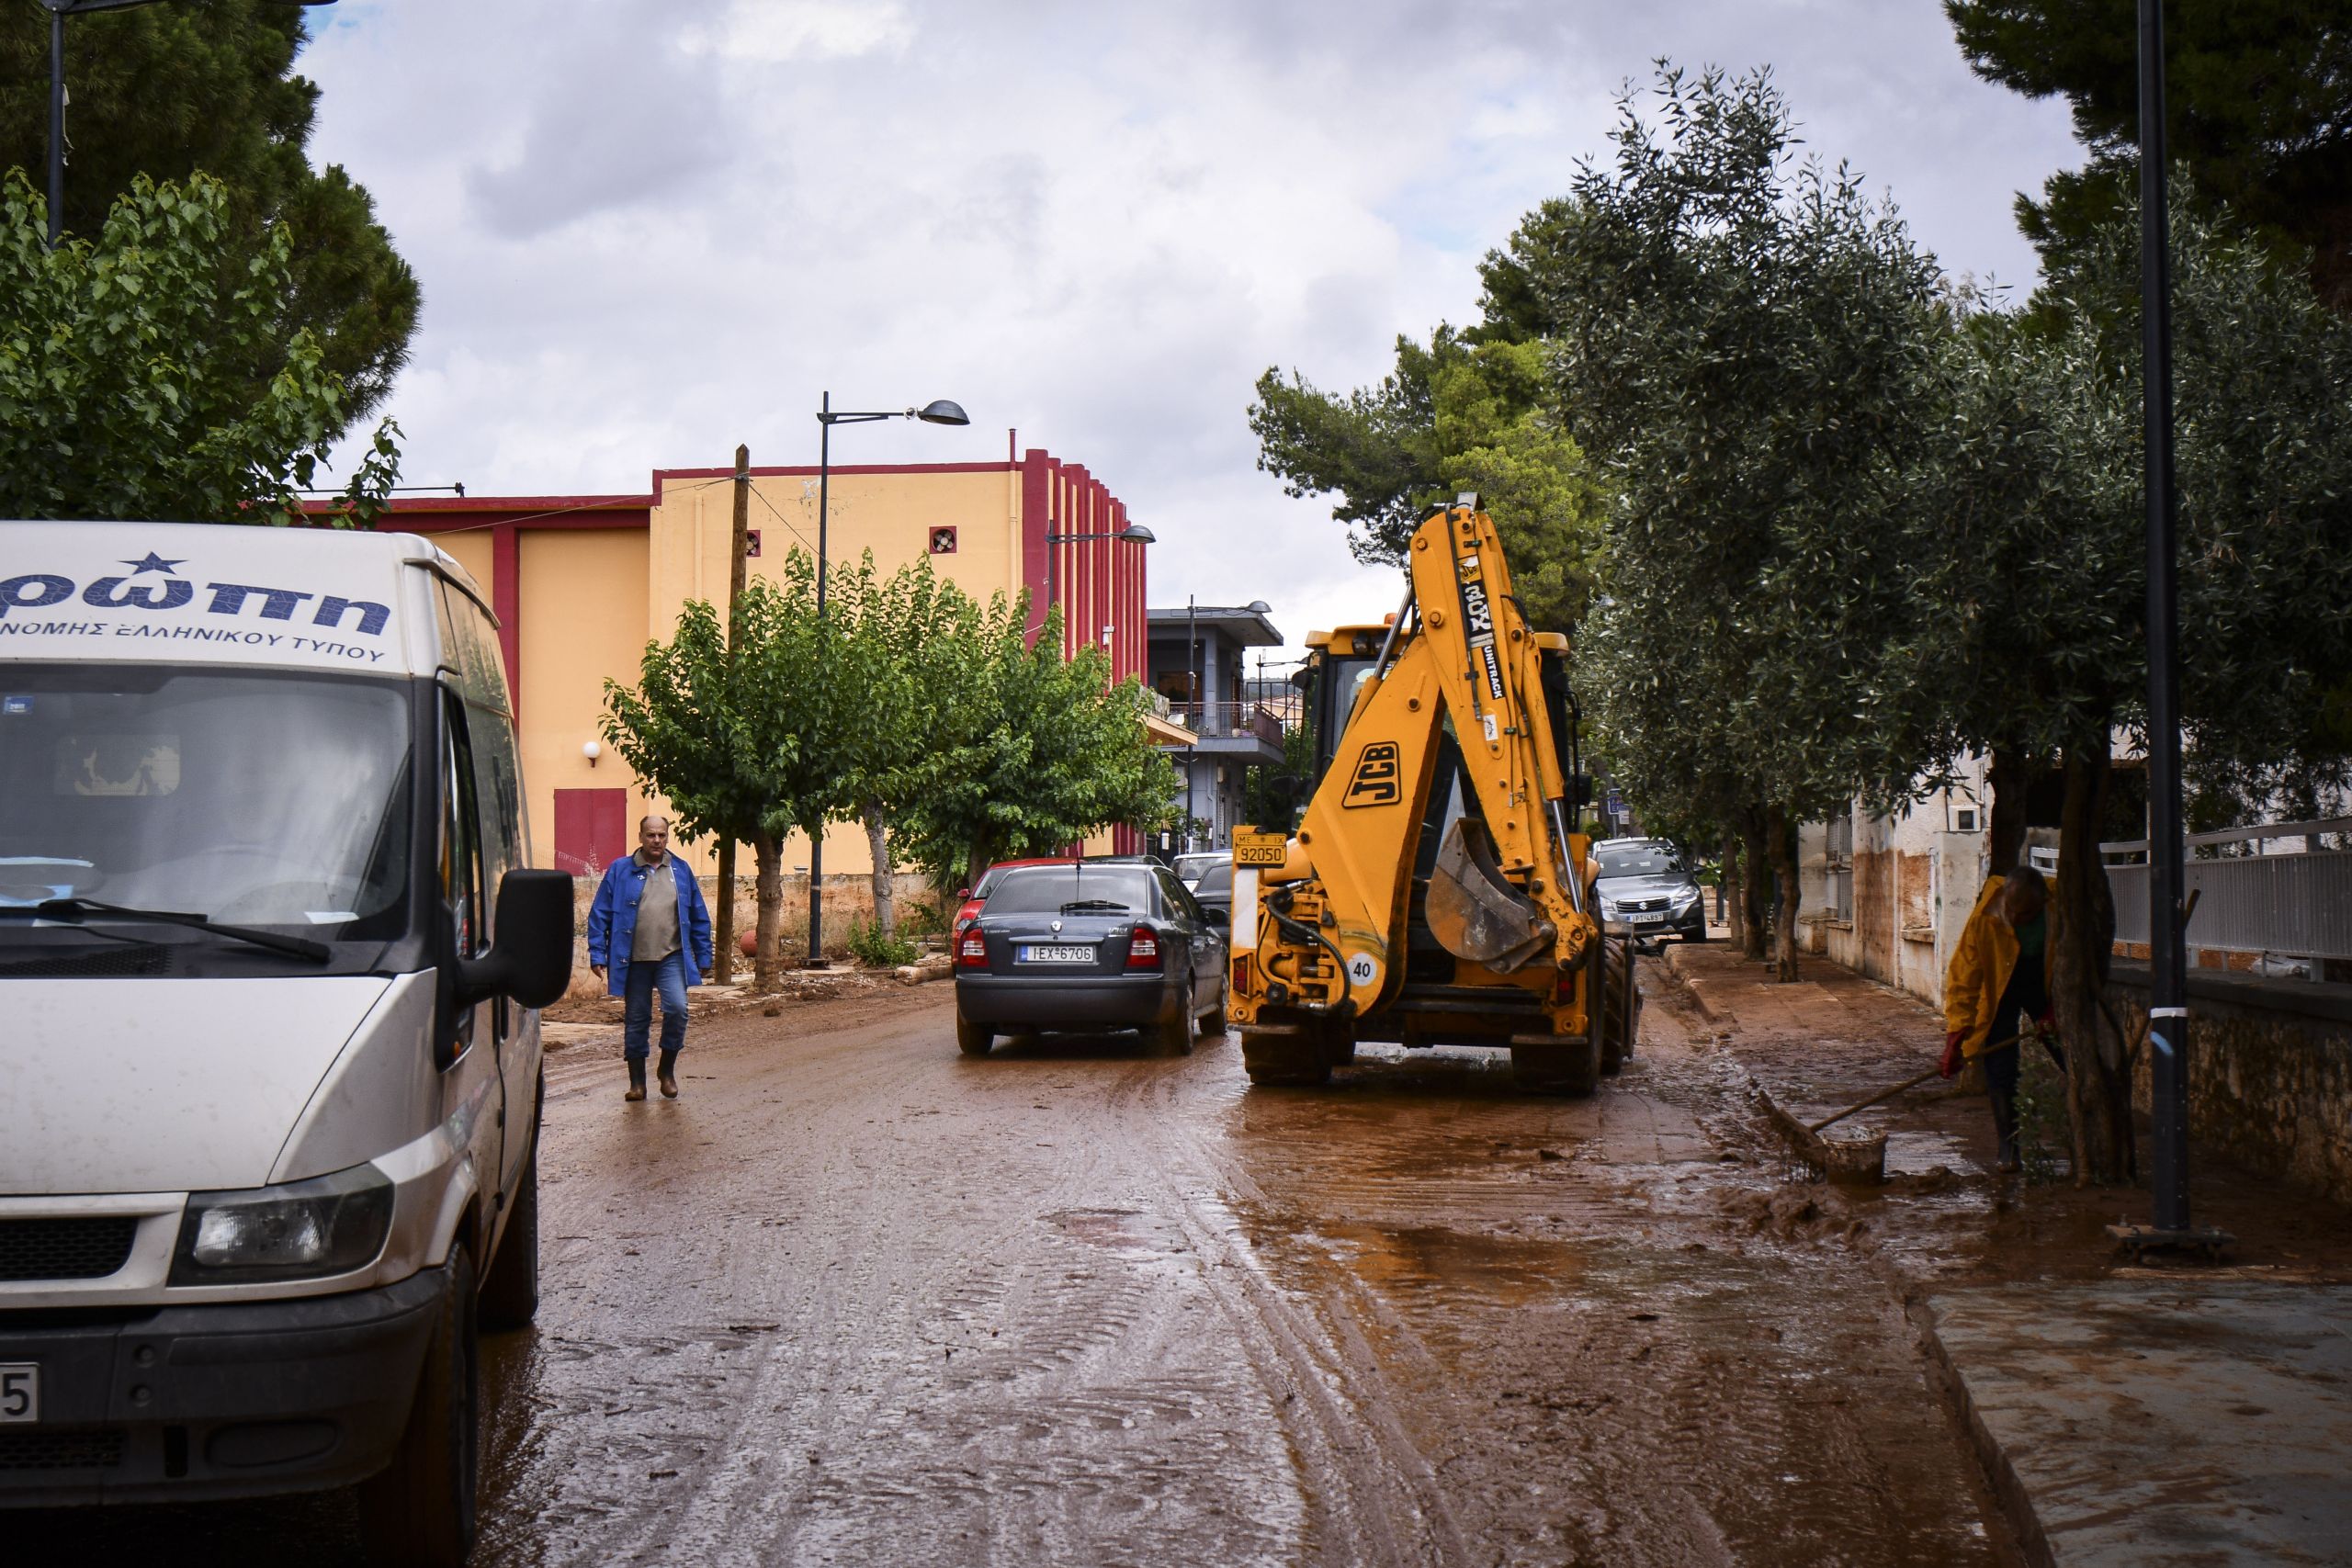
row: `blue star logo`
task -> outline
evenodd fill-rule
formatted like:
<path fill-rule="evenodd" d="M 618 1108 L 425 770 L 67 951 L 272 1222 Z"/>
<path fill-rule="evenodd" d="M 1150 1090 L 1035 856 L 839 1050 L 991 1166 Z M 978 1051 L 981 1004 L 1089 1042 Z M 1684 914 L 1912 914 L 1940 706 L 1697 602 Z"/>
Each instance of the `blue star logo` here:
<path fill-rule="evenodd" d="M 152 550 L 141 560 L 123 559 L 120 564 L 131 567 L 133 575 L 149 571 L 157 571 L 176 575 L 174 569 L 187 558 L 166 560 Z"/>

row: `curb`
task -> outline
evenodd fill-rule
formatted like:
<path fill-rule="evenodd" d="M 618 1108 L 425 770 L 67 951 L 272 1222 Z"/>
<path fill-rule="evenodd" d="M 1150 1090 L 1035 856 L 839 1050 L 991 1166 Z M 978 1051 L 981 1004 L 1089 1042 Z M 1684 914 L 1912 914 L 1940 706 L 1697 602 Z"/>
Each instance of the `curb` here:
<path fill-rule="evenodd" d="M 1901 1308 L 1914 1327 L 1927 1361 L 1929 1377 L 1961 1427 L 2020 1552 L 2031 1568 L 2056 1568 L 2056 1559 L 2024 1483 L 2016 1472 L 2006 1451 L 1983 1421 L 1968 1392 L 1966 1382 L 1941 1339 L 1934 1312 L 1926 1301 L 1907 1294 L 1900 1298 Z"/>

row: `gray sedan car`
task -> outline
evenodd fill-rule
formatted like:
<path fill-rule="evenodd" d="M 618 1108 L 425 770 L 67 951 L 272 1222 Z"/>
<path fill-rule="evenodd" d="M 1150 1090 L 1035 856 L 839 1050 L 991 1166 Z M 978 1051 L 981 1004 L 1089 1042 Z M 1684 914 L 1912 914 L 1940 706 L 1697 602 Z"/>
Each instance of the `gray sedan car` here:
<path fill-rule="evenodd" d="M 986 1055 L 997 1035 L 1019 1032 L 1140 1030 L 1167 1052 L 1188 1053 L 1198 1020 L 1220 1033 L 1225 1026 L 1226 946 L 1223 930 L 1204 914 L 1171 870 L 1151 864 L 1083 863 L 1006 867 L 979 913 L 956 938 L 956 1034 L 960 1050 L 969 1055 Z"/>

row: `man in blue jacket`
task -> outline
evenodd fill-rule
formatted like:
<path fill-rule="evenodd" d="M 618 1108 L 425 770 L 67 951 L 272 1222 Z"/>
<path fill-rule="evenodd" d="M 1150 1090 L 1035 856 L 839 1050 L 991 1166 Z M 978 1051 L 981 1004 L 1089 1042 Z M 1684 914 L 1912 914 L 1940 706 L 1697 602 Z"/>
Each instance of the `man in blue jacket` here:
<path fill-rule="evenodd" d="M 625 1100 L 641 1102 L 646 1097 L 646 1071 L 653 992 L 660 991 L 662 1017 L 658 1080 L 663 1097 L 676 1099 L 675 1062 L 685 1038 L 688 1017 L 687 991 L 713 964 L 712 924 L 696 878 L 669 850 L 670 825 L 666 818 L 650 814 L 640 821 L 639 851 L 606 866 L 589 915 L 587 939 L 591 971 L 608 985 L 609 994 L 625 998 L 624 1047 L 629 1080 Z"/>

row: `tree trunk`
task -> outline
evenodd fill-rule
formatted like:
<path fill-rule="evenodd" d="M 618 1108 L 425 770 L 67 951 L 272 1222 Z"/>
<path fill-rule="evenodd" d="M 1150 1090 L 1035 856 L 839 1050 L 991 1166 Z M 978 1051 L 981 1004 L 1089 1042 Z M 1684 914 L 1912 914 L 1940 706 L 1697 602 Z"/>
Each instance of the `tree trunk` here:
<path fill-rule="evenodd" d="M 1751 807 L 1741 813 L 1739 826 L 1742 843 L 1742 875 L 1743 921 L 1740 940 L 1742 955 L 1746 960 L 1761 961 L 1765 958 L 1767 875 L 1768 857 L 1761 815 Z"/>
<path fill-rule="evenodd" d="M 1774 876 L 1774 953 L 1776 978 L 1784 983 L 1799 979 L 1796 940 L 1796 919 L 1801 894 L 1796 856 L 1796 829 L 1781 807 L 1768 807 L 1764 814 L 1765 834 Z"/>
<path fill-rule="evenodd" d="M 1746 925 L 1744 915 L 1745 898 L 1739 867 L 1739 840 L 1736 832 L 1726 829 L 1722 840 L 1721 880 L 1722 906 L 1729 930 L 1729 940 L 1736 945 L 1744 943 Z"/>
<path fill-rule="evenodd" d="M 778 988 L 780 966 L 778 950 L 780 935 L 782 894 L 782 842 L 772 836 L 763 834 L 752 840 L 756 870 L 756 930 L 754 972 L 754 990 L 771 994 Z"/>
<path fill-rule="evenodd" d="M 2136 1179 L 2136 1164 L 2125 1043 L 2100 1002 L 2111 957 L 2114 925 L 2113 899 L 2098 846 L 2109 775 L 2108 746 L 2103 733 L 2096 743 L 2069 746 L 2064 755 L 2065 789 L 2057 873 L 2052 897 L 2052 997 L 2057 1032 L 2066 1055 L 2068 1111 L 2076 1186 L 2121 1184 Z"/>
<path fill-rule="evenodd" d="M 893 892 L 893 873 L 888 848 L 887 821 L 881 802 L 870 800 L 865 806 L 863 817 L 868 838 L 873 868 L 872 880 L 876 934 L 886 942 L 895 937 L 896 923 Z"/>
<path fill-rule="evenodd" d="M 721 985 L 732 983 L 737 956 L 734 920 L 734 895 L 736 841 L 723 835 L 718 841 L 717 854 L 718 907 L 715 913 L 714 968 L 711 980 Z"/>
<path fill-rule="evenodd" d="M 966 885 L 967 888 L 977 888 L 990 862 L 990 857 L 980 845 L 973 845 L 968 852 Z"/>
<path fill-rule="evenodd" d="M 2024 858 L 2030 783 L 2036 770 L 2036 760 L 2015 749 L 1996 746 L 1992 750 L 1986 779 L 1991 798 L 1987 820 L 1988 874 L 2005 875 Z"/>

